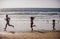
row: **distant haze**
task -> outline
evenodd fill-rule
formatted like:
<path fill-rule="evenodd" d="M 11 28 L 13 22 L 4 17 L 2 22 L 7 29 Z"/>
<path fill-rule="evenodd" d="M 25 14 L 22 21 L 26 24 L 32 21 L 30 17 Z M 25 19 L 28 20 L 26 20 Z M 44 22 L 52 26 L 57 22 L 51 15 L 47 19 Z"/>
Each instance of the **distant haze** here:
<path fill-rule="evenodd" d="M 60 8 L 60 0 L 0 0 L 0 8 Z"/>

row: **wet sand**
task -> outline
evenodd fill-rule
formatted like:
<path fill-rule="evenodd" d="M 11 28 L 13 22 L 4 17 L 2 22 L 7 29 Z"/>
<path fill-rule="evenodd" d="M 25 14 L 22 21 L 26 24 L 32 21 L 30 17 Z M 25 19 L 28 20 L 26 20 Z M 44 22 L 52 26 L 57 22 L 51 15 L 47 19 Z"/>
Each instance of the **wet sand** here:
<path fill-rule="evenodd" d="M 50 32 L 22 32 L 16 33 L 12 32 L 12 33 L 0 34 L 0 39 L 60 39 L 60 31 L 52 31 Z"/>

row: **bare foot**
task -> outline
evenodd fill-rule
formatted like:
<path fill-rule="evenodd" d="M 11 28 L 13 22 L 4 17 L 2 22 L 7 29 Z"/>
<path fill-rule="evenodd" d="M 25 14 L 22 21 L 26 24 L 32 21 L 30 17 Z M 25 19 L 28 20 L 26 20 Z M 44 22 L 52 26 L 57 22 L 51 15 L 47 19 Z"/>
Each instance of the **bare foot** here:
<path fill-rule="evenodd" d="M 15 27 L 13 26 L 12 26 L 13 28 Z"/>

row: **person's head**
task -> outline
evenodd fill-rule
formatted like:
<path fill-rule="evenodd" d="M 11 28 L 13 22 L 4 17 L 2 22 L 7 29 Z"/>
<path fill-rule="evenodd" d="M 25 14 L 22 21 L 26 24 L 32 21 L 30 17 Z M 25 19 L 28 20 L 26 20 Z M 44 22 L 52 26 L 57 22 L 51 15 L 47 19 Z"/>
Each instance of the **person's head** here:
<path fill-rule="evenodd" d="M 8 15 L 5 16 L 8 17 Z"/>
<path fill-rule="evenodd" d="M 55 22 L 55 20 L 52 21 Z"/>
<path fill-rule="evenodd" d="M 34 19 L 36 17 L 31 17 L 31 19 Z"/>

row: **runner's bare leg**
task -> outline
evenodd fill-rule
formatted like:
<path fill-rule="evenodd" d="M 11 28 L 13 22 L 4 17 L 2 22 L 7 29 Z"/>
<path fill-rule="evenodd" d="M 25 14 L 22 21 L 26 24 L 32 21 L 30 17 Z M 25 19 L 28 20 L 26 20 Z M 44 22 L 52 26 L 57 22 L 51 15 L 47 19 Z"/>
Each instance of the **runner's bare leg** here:
<path fill-rule="evenodd" d="M 10 27 L 11 25 L 14 29 L 14 26 L 9 24 Z"/>
<path fill-rule="evenodd" d="M 4 29 L 4 31 L 6 31 L 7 25 L 7 23 Z"/>

